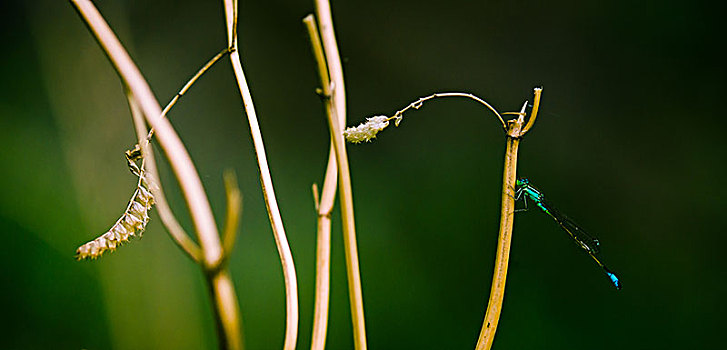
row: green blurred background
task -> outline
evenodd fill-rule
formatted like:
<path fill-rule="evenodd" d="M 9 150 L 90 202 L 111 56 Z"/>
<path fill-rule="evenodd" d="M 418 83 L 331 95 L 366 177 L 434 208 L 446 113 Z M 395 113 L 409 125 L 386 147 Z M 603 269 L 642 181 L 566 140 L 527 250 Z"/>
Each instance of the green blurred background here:
<path fill-rule="evenodd" d="M 537 85 L 544 86 L 540 117 L 520 147 L 519 174 L 527 176 L 562 210 L 602 240 L 603 260 L 622 277 L 624 289 L 616 292 L 595 265 L 547 216 L 532 210 L 516 216 L 506 296 L 495 349 L 609 349 L 720 348 L 724 329 L 725 261 L 725 128 L 724 105 L 723 6 L 705 1 L 373 1 L 332 3 L 347 87 L 350 126 L 374 114 L 390 114 L 419 97 L 438 91 L 469 91 L 486 99 L 502 111 L 516 111 Z M 123 210 L 136 184 L 123 159 L 123 151 L 134 144 L 133 129 L 119 79 L 69 3 L 47 0 L 34 2 L 2 2 L 0 113 L 2 272 L 0 349 L 214 349 L 216 344 L 211 311 L 201 272 L 171 242 L 154 213 L 145 237 L 96 262 L 74 262 L 74 248 L 107 230 Z M 490 288 L 498 223 L 504 137 L 494 118 L 472 101 L 452 99 L 432 102 L 406 115 L 399 129 L 386 129 L 374 143 L 349 146 L 370 349 L 472 349 L 477 338 Z M 316 93 L 317 78 L 301 19 L 314 9 L 312 1 L 242 1 L 240 15 L 241 55 L 260 119 L 278 199 L 298 271 L 300 300 L 299 350 L 309 348 L 315 260 L 315 216 L 310 186 L 322 180 L 328 153 L 327 125 Z M 247 349 L 280 349 L 284 333 L 284 296 L 282 274 L 262 198 L 250 136 L 229 62 L 224 60 L 198 82 L 170 115 L 196 164 L 220 224 L 224 213 L 223 169 L 236 169 L 244 196 L 244 217 L 231 269 L 240 302 Z M 97 1 L 98 6 L 142 70 L 160 101 L 168 101 L 201 64 L 226 45 L 221 1 Z M 351 332 L 339 217 L 334 216 L 331 314 L 328 341 L 329 349 L 352 349 Z M 190 227 L 183 203 L 166 164 L 162 178 L 181 221 Z"/>

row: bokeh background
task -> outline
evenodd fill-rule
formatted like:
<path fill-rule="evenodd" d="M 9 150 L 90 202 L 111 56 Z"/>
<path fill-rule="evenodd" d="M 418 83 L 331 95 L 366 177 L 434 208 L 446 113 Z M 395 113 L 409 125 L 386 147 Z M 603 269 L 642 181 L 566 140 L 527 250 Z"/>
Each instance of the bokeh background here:
<path fill-rule="evenodd" d="M 723 343 L 725 300 L 725 146 L 723 24 L 724 6 L 707 1 L 369 1 L 332 3 L 346 81 L 350 126 L 374 114 L 391 114 L 417 98 L 438 91 L 467 91 L 483 97 L 502 111 L 516 111 L 538 85 L 545 86 L 539 119 L 520 147 L 519 174 L 529 177 L 556 205 L 602 241 L 603 259 L 623 279 L 624 289 L 616 292 L 591 260 L 545 215 L 533 210 L 516 215 L 507 291 L 494 349 L 713 349 Z M 107 230 L 122 212 L 135 186 L 122 155 L 136 140 L 120 82 L 94 40 L 68 2 L 43 0 L 34 2 L 2 1 L 0 85 L 0 215 L 2 280 L 0 349 L 214 349 L 216 342 L 208 296 L 200 272 L 168 238 L 155 213 L 144 237 L 95 262 L 74 262 L 74 248 Z M 472 101 L 451 99 L 431 102 L 406 115 L 400 127 L 385 130 L 374 143 L 349 146 L 370 349 L 471 349 L 476 342 L 490 288 L 498 223 L 504 137 L 492 115 Z M 310 184 L 322 181 L 328 150 L 327 124 L 315 89 L 318 80 L 301 19 L 313 10 L 313 1 L 241 1 L 240 17 L 241 54 L 260 119 L 278 199 L 298 271 L 300 300 L 299 350 L 309 348 L 315 260 L 315 216 Z M 224 211 L 223 170 L 235 169 L 244 195 L 244 218 L 230 268 L 239 294 L 247 349 L 281 349 L 284 332 L 284 292 L 281 270 L 263 202 L 247 124 L 228 60 L 221 62 L 197 83 L 170 115 L 193 158 L 221 224 Z M 169 100 L 202 63 L 226 45 L 221 1 L 97 1 L 97 5 L 125 44 L 162 103 Z M 330 349 L 352 349 L 352 343 L 339 215 L 334 214 L 332 296 L 328 343 Z M 176 212 L 188 228 L 190 222 L 167 166 L 162 177 Z"/>

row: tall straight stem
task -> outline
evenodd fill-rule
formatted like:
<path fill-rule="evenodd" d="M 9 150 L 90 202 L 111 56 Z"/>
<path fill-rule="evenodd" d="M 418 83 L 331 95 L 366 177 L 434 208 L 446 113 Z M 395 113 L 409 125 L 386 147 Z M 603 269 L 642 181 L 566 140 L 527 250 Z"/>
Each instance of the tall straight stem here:
<path fill-rule="evenodd" d="M 341 207 L 341 214 L 343 225 L 344 244 L 349 291 L 350 305 L 353 323 L 354 345 L 356 350 L 365 350 L 367 346 L 365 332 L 365 323 L 363 303 L 363 298 L 356 238 L 351 183 L 348 160 L 341 127 L 335 118 L 329 118 L 329 124 L 339 170 L 339 200 Z"/>
<path fill-rule="evenodd" d="M 508 121 L 506 148 L 503 176 L 503 183 L 501 203 L 501 215 L 497 250 L 490 296 L 485 317 L 477 344 L 476 350 L 489 350 L 492 345 L 499 320 L 504 297 L 512 234 L 514 215 L 514 192 L 516 181 L 517 155 L 523 123 L 523 116 L 517 119 Z"/>
<path fill-rule="evenodd" d="M 335 152 L 333 146 L 334 140 L 331 140 L 329 158 L 320 201 L 316 203 L 317 213 L 317 243 L 315 297 L 311 345 L 311 350 L 325 350 L 330 292 L 330 286 L 331 214 L 335 200 L 338 172 Z M 303 19 L 311 41 L 312 52 L 318 67 L 322 95 L 330 97 L 324 99 L 327 119 L 336 119 L 337 111 L 333 106 L 331 83 L 323 47 L 314 14 L 310 14 Z"/>
<path fill-rule="evenodd" d="M 328 0 L 316 0 L 316 13 L 328 70 L 330 75 L 332 112 L 329 116 L 329 128 L 338 167 L 338 188 L 343 230 L 350 304 L 355 350 L 367 350 L 363 299 L 354 218 L 354 213 L 350 173 L 343 134 L 343 128 L 346 122 L 346 104 L 343 71 L 334 29 L 330 4 Z"/>

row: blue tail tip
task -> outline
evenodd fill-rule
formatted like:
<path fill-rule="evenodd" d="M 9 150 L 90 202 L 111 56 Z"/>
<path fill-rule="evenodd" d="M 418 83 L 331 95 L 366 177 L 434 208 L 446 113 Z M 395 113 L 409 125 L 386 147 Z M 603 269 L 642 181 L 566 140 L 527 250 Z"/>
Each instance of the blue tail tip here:
<path fill-rule="evenodd" d="M 617 276 L 613 273 L 609 271 L 606 271 L 606 273 L 610 280 L 617 290 L 620 290 L 622 287 L 622 285 L 620 281 Z"/>

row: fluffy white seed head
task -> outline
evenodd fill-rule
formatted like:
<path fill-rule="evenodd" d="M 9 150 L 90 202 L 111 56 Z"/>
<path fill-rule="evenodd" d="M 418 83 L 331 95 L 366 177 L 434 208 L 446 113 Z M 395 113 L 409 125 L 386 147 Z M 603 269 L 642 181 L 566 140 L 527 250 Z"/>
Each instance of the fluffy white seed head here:
<path fill-rule="evenodd" d="M 367 118 L 366 122 L 361 124 L 356 127 L 349 127 L 344 131 L 344 135 L 347 141 L 353 143 L 370 142 L 371 139 L 375 138 L 377 133 L 385 128 L 389 125 L 388 116 L 375 116 L 373 117 Z"/>

